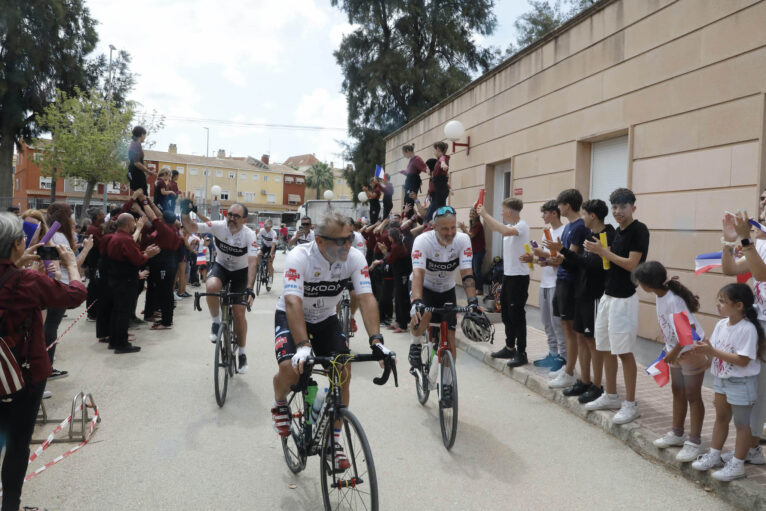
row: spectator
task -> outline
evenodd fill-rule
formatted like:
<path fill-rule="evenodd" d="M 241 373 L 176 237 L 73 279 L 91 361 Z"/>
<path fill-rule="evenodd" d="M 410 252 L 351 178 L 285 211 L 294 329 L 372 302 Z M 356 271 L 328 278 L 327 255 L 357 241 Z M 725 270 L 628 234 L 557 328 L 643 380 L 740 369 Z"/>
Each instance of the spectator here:
<path fill-rule="evenodd" d="M 394 333 L 400 333 L 406 331 L 410 320 L 410 305 L 408 285 L 409 276 L 412 270 L 409 252 L 403 242 L 401 232 L 397 226 L 388 228 L 388 238 L 390 242 L 390 248 L 384 244 L 380 247 L 384 255 L 385 264 L 390 268 L 392 289 L 391 297 L 389 296 L 385 280 L 382 301 L 393 299 L 396 325 L 393 327 Z"/>
<path fill-rule="evenodd" d="M 93 246 L 83 262 L 87 272 L 88 284 L 88 291 L 87 306 L 88 310 L 87 321 L 96 321 L 98 314 L 98 306 L 97 301 L 99 297 L 99 289 L 97 281 L 98 262 L 100 257 L 100 243 L 103 236 L 103 227 L 105 215 L 101 208 L 91 208 L 89 215 L 91 222 L 84 234 L 86 237 L 91 236 L 93 239 Z"/>
<path fill-rule="evenodd" d="M 20 208 L 16 206 L 9 206 L 6 211 L 12 213 L 18 217 L 19 215 L 20 217 Z"/>
<path fill-rule="evenodd" d="M 24 387 L 19 391 L 0 400 L 0 447 L 5 447 L 2 471 L 3 494 L 2 510 L 19 510 L 23 484 L 30 454 L 29 447 L 47 377 L 51 375 L 51 365 L 46 349 L 41 312 L 42 307 L 64 309 L 78 306 L 86 299 L 87 291 L 80 281 L 78 265 L 73 252 L 67 245 L 57 245 L 61 265 L 68 272 L 69 284 L 57 282 L 37 272 L 19 271 L 16 267 L 23 267 L 25 263 L 36 258 L 32 253 L 40 245 L 32 245 L 26 252 L 22 223 L 14 214 L 0 214 L 0 304 L 2 332 L 5 342 L 18 355 L 17 362 L 28 367 L 23 369 Z"/>
<path fill-rule="evenodd" d="M 25 222 L 33 223 L 39 225 L 38 229 L 35 232 L 34 236 L 27 240 L 27 246 L 35 244 L 47 233 L 48 227 L 45 221 L 44 215 L 40 210 L 34 209 L 27 209 L 21 215 L 21 219 Z"/>
<path fill-rule="evenodd" d="M 528 264 L 522 263 L 520 259 L 525 252 L 525 245 L 529 243 L 529 225 L 519 217 L 524 204 L 520 199 L 508 198 L 503 201 L 503 223 L 490 216 L 481 204 L 477 206 L 477 212 L 484 220 L 487 227 L 503 235 L 503 251 L 504 273 L 501 300 L 501 312 L 506 334 L 505 347 L 491 354 L 493 358 L 509 359 L 508 367 L 518 367 L 528 363 L 526 351 L 526 320 L 525 309 L 530 281 Z"/>
<path fill-rule="evenodd" d="M 450 157 L 446 154 L 448 147 L 446 142 L 441 141 L 433 144 L 436 160 L 431 175 L 428 192 L 430 202 L 425 217 L 427 221 L 431 221 L 435 211 L 441 207 L 446 205 L 450 191 L 449 178 L 449 163 Z"/>
<path fill-rule="evenodd" d="M 141 189 L 144 194 L 148 196 L 147 175 L 154 174 L 144 163 L 144 153 L 141 144 L 146 140 L 146 130 L 141 126 L 135 126 L 132 131 L 132 140 L 128 152 L 129 165 L 128 163 L 128 175 L 129 185 L 131 192 Z"/>
<path fill-rule="evenodd" d="M 405 182 L 403 188 L 404 192 L 402 201 L 406 204 L 413 204 L 421 188 L 422 181 L 420 174 L 424 172 L 428 172 L 428 168 L 422 158 L 414 153 L 414 144 L 409 144 L 402 147 L 403 156 L 408 160 Z"/>
<path fill-rule="evenodd" d="M 390 177 L 386 174 L 384 178 L 384 182 L 382 185 L 383 209 L 383 217 L 388 219 L 393 207 L 393 198 L 394 190 L 393 186 L 390 182 Z M 398 219 L 394 221 L 398 221 Z"/>
<path fill-rule="evenodd" d="M 171 173 L 171 178 L 168 184 L 168 188 L 172 193 L 167 195 L 166 198 L 169 212 L 175 212 L 176 203 L 181 192 L 180 191 L 178 186 L 178 182 L 180 174 L 178 170 L 173 170 Z"/>
<path fill-rule="evenodd" d="M 169 200 L 174 194 L 169 185 L 171 173 L 169 169 L 161 169 L 156 180 L 153 199 L 155 204 L 163 211 L 169 208 Z"/>
<path fill-rule="evenodd" d="M 479 296 L 483 295 L 483 272 L 482 267 L 486 251 L 484 227 L 477 212 L 472 208 L 469 212 L 469 228 L 462 221 L 459 225 L 464 233 L 468 234 L 471 239 L 473 257 L 472 261 L 473 267 L 473 273 L 476 283 L 476 295 Z"/>
<path fill-rule="evenodd" d="M 363 189 L 367 194 L 370 214 L 370 219 L 371 223 L 376 223 L 380 216 L 380 200 L 383 190 L 382 186 L 377 178 L 373 177 L 370 181 L 370 188 L 365 186 Z"/>

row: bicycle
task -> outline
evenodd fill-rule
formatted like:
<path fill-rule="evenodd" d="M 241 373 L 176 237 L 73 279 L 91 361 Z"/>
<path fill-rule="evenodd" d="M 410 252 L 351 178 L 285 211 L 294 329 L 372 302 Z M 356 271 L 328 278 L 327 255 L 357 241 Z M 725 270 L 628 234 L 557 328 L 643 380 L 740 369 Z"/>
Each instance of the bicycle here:
<path fill-rule="evenodd" d="M 200 298 L 204 296 L 216 296 L 220 298 L 221 320 L 221 325 L 218 330 L 218 335 L 215 342 L 214 369 L 214 386 L 216 401 L 219 407 L 223 407 L 227 394 L 229 378 L 234 376 L 237 371 L 237 362 L 235 354 L 235 348 L 237 341 L 233 315 L 230 310 L 231 305 L 242 305 L 241 298 L 245 298 L 245 304 L 249 313 L 251 309 L 247 299 L 251 295 L 247 292 L 239 293 L 229 293 L 230 286 L 228 282 L 219 293 L 206 293 L 194 292 L 194 309 L 201 312 Z"/>
<path fill-rule="evenodd" d="M 352 318 L 350 302 L 350 292 L 348 288 L 344 288 L 339 306 L 339 319 L 342 326 L 343 333 L 346 339 L 349 339 L 354 336 L 352 325 Z"/>
<path fill-rule="evenodd" d="M 378 493 L 376 471 L 369 443 L 359 420 L 341 401 L 341 374 L 343 366 L 350 362 L 384 361 L 384 372 L 380 377 L 372 378 L 375 384 L 384 385 L 393 371 L 395 387 L 399 384 L 393 352 L 389 357 L 373 354 L 333 354 L 327 357 L 315 356 L 306 360 L 303 373 L 297 384 L 292 385 L 288 403 L 291 413 L 290 435 L 281 438 L 285 460 L 290 470 L 297 474 L 305 468 L 308 456 L 320 454 L 320 474 L 324 506 L 326 510 L 353 509 L 378 510 Z M 347 456 L 349 468 L 335 469 L 336 443 L 333 439 L 334 423 L 342 421 L 340 448 Z M 314 409 L 317 382 L 310 375 L 326 375 L 330 384 L 329 390 L 318 412 Z M 315 364 L 322 364 L 326 369 L 317 368 Z"/>
<path fill-rule="evenodd" d="M 256 287 L 255 292 L 257 297 L 260 291 L 261 285 L 265 285 L 267 292 L 270 292 L 271 288 L 269 272 L 268 263 L 270 259 L 270 253 L 261 255 L 261 260 L 257 270 L 256 283 Z"/>
<path fill-rule="evenodd" d="M 447 337 L 448 319 L 456 320 L 457 313 L 465 313 L 469 311 L 469 307 L 459 307 L 447 302 L 443 307 L 426 307 L 421 310 L 424 312 L 439 313 L 443 314 L 441 323 L 429 324 L 427 331 L 427 342 L 421 346 L 421 367 L 410 369 L 410 373 L 415 377 L 417 397 L 421 405 L 425 405 L 430 394 L 429 380 L 428 376 L 435 353 L 439 366 L 436 387 L 439 403 L 439 410 L 440 426 L 444 445 L 448 451 L 454 444 L 456 436 L 458 419 L 458 386 L 454 359 L 448 345 Z M 436 347 L 433 354 L 432 347 Z"/>

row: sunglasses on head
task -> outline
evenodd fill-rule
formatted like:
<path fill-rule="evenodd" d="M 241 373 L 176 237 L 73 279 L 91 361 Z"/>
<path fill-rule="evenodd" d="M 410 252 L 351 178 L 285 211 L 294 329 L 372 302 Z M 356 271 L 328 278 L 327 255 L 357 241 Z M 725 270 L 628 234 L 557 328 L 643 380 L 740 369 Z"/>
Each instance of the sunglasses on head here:
<path fill-rule="evenodd" d="M 343 246 L 347 243 L 352 245 L 354 240 L 354 235 L 352 234 L 347 237 L 336 238 L 319 235 L 320 238 L 330 241 L 334 242 L 338 247 Z"/>
<path fill-rule="evenodd" d="M 454 215 L 456 214 L 454 209 L 450 206 L 443 206 L 436 210 L 434 214 L 435 217 L 446 215 Z"/>
<path fill-rule="evenodd" d="M 236 220 L 243 218 L 241 215 L 228 212 L 227 215 L 228 218 Z"/>

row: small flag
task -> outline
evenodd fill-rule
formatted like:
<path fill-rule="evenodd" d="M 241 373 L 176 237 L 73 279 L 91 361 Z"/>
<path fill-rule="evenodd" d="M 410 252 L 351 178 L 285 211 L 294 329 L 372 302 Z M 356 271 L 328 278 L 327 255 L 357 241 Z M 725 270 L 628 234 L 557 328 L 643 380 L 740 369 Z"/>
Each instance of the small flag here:
<path fill-rule="evenodd" d="M 30 243 L 40 225 L 31 222 L 23 221 L 23 231 L 27 238 L 26 241 L 26 247 L 28 248 Z"/>
<path fill-rule="evenodd" d="M 659 386 L 661 387 L 667 384 L 670 380 L 669 367 L 665 361 L 666 352 L 663 350 L 655 361 L 646 369 L 646 373 L 653 377 Z"/>
<path fill-rule="evenodd" d="M 722 252 L 715 252 L 713 253 L 707 253 L 698 255 L 695 259 L 695 276 L 709 271 L 714 268 L 722 266 Z"/>
<path fill-rule="evenodd" d="M 753 219 L 749 219 L 748 222 L 753 226 L 757 228 L 763 232 L 766 233 L 766 227 L 761 224 L 757 221 Z"/>
<path fill-rule="evenodd" d="M 679 344 L 683 346 L 693 345 L 692 344 L 700 339 L 696 332 L 692 327 L 689 320 L 687 312 L 681 312 L 672 314 L 673 324 Z"/>
<path fill-rule="evenodd" d="M 376 165 L 375 173 L 375 177 L 380 180 L 383 180 L 385 177 L 384 168 L 380 165 Z"/>

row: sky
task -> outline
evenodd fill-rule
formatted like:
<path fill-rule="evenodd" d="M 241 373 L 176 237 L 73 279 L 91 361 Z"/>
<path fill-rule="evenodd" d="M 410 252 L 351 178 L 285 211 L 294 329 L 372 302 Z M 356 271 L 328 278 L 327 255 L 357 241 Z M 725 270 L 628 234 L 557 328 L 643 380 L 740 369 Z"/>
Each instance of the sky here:
<path fill-rule="evenodd" d="M 343 77 L 333 55 L 344 35 L 353 29 L 342 11 L 331 6 L 329 0 L 130 0 L 85 0 L 93 16 L 98 22 L 99 42 L 96 52 L 109 55 L 109 44 L 132 55 L 131 70 L 139 76 L 131 98 L 140 104 L 139 111 L 147 113 L 156 112 L 166 117 L 164 129 L 150 135 L 147 141 L 155 150 L 167 151 L 170 143 L 176 143 L 179 153 L 205 155 L 208 126 L 210 156 L 222 148 L 229 155 L 258 157 L 269 153 L 272 162 L 281 162 L 293 155 L 313 153 L 321 160 L 342 167 L 342 141 L 346 140 L 347 108 L 341 89 Z M 497 29 L 490 38 L 476 38 L 484 45 L 506 46 L 514 38 L 513 21 L 529 8 L 525 0 L 496 0 Z M 264 124 L 330 128 L 319 130 L 261 126 Z"/>

